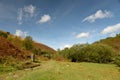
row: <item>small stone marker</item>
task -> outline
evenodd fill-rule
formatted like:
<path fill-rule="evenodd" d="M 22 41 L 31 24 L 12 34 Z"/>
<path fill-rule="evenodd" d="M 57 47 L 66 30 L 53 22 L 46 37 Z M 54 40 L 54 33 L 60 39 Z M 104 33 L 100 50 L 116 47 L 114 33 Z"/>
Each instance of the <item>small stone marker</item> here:
<path fill-rule="evenodd" d="M 33 54 L 31 54 L 31 61 L 34 62 L 35 60 L 35 55 Z"/>

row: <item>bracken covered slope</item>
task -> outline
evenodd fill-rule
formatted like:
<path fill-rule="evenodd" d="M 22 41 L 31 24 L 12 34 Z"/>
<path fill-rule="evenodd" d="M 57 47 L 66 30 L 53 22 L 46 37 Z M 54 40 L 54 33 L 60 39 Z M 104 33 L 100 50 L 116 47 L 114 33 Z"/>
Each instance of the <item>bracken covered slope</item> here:
<path fill-rule="evenodd" d="M 5 38 L 0 36 L 0 56 L 4 57 L 7 56 L 11 56 L 15 58 L 19 58 L 20 60 L 20 58 L 25 59 L 26 54 L 23 52 L 25 51 L 23 51 L 14 45 L 9 41 Z M 23 54 L 24 54 L 24 55 L 23 56 Z"/>
<path fill-rule="evenodd" d="M 11 56 L 15 58 L 22 59 L 26 59 L 29 55 L 30 57 L 30 55 L 32 52 L 28 50 L 23 49 L 23 48 L 22 44 L 23 40 L 21 37 L 18 37 L 9 33 L 10 32 L 5 32 L 0 30 L 0 57 L 2 57 L 2 58 L 7 56 Z M 57 52 L 53 49 L 41 43 L 36 43 L 38 42 L 33 41 L 33 47 L 41 49 L 41 51 L 47 52 L 50 53 L 55 53 Z"/>

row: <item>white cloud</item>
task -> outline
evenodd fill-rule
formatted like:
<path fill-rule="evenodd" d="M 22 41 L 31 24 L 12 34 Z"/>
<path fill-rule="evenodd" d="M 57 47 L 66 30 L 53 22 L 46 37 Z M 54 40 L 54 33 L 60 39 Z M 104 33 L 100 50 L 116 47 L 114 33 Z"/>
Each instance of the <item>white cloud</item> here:
<path fill-rule="evenodd" d="M 89 35 L 89 32 L 84 32 L 79 34 L 75 37 L 78 38 L 82 38 L 89 37 L 90 33 Z"/>
<path fill-rule="evenodd" d="M 36 7 L 32 5 L 28 5 L 30 6 L 26 6 L 23 8 L 24 12 L 25 12 L 31 15 L 29 16 L 32 17 L 33 17 L 36 9 Z"/>
<path fill-rule="evenodd" d="M 43 15 L 37 23 L 45 23 L 51 20 L 51 16 L 47 14 L 46 14 L 44 15 Z"/>
<path fill-rule="evenodd" d="M 18 24 L 22 24 L 23 12 L 22 8 L 21 8 L 19 9 L 18 10 L 18 14 L 17 21 L 18 19 Z"/>
<path fill-rule="evenodd" d="M 109 11 L 108 11 L 104 10 L 106 11 L 98 10 L 96 13 L 89 16 L 84 19 L 83 22 L 86 21 L 91 22 L 89 23 L 95 22 L 96 18 L 97 19 L 109 18 L 112 17 L 112 13 Z"/>
<path fill-rule="evenodd" d="M 16 30 L 15 36 L 16 34 L 16 36 L 25 37 L 29 34 L 28 33 L 20 30 Z"/>
<path fill-rule="evenodd" d="M 118 24 L 106 27 L 106 29 L 105 27 L 101 33 L 103 34 L 114 33 L 119 30 L 120 30 L 120 23 L 118 23 Z"/>
<path fill-rule="evenodd" d="M 65 45 L 64 48 L 70 48 L 72 46 L 70 45 Z"/>
<path fill-rule="evenodd" d="M 116 33 L 112 33 L 111 32 L 110 37 L 115 37 L 116 35 Z"/>
<path fill-rule="evenodd" d="M 31 18 L 35 16 L 35 13 L 36 7 L 32 5 L 28 5 L 30 6 L 26 6 L 23 8 L 19 8 L 18 11 L 18 17 L 17 15 L 18 24 L 20 24 L 21 25 L 23 21 L 23 19 L 26 19 Z"/>
<path fill-rule="evenodd" d="M 65 48 L 71 48 L 73 46 L 68 44 L 66 45 L 65 45 L 59 49 L 63 50 Z"/>

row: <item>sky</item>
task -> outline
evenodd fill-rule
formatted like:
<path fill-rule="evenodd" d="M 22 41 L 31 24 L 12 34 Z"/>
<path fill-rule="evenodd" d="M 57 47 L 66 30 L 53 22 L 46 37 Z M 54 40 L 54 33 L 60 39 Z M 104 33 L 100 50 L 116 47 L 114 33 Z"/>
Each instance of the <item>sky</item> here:
<path fill-rule="evenodd" d="M 70 47 L 75 44 L 92 43 L 101 39 L 103 39 L 107 37 L 113 37 L 117 34 L 120 33 L 120 0 L 0 0 L 0 29 L 11 33 L 17 36 L 20 36 L 24 38 L 26 36 L 30 36 L 37 42 L 39 42 L 47 45 L 57 50 L 58 48 L 62 49 L 66 47 Z"/>

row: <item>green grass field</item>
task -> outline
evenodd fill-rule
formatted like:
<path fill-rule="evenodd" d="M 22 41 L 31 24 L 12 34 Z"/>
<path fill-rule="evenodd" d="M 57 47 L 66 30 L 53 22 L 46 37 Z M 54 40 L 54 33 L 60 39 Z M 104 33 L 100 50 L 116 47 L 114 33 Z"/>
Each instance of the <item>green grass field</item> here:
<path fill-rule="evenodd" d="M 41 65 L 41 66 L 31 69 L 15 71 L 15 72 L 8 73 L 0 76 L 0 80 L 120 80 L 120 70 L 119 72 L 120 68 L 115 65 L 111 64 L 105 64 L 89 63 L 84 63 L 86 62 L 79 63 L 63 62 L 59 62 L 51 60 L 51 61 L 42 62 Z"/>

